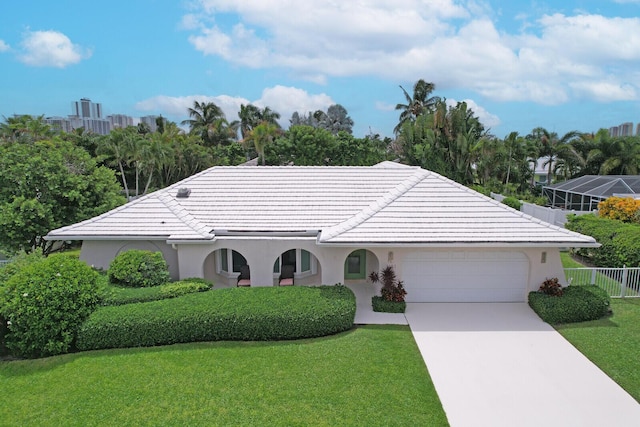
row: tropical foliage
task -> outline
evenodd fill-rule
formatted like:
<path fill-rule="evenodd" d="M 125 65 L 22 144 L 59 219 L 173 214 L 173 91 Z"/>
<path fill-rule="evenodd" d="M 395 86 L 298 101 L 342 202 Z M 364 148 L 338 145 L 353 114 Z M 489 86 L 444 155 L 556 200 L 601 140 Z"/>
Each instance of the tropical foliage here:
<path fill-rule="evenodd" d="M 333 104 L 326 109 L 292 114 L 289 129 L 280 128 L 280 113 L 267 106 L 241 104 L 235 121 L 227 119 L 221 107 L 210 101 L 196 101 L 185 112 L 188 118 L 181 122 L 185 129 L 159 116 L 155 132 L 144 124 L 114 130 L 107 135 L 96 135 L 81 128 L 66 133 L 49 126 L 43 116 L 18 115 L 6 118 L 0 125 L 0 207 L 0 247 L 10 252 L 42 246 L 47 252 L 46 243 L 40 238 L 49 230 L 102 212 L 122 202 L 119 191 L 129 200 L 175 183 L 212 166 L 240 164 L 257 157 L 261 165 L 372 165 L 387 159 L 422 167 L 484 192 L 498 192 L 525 200 L 534 200 L 540 191 L 535 182 L 536 163 L 541 160 L 549 182 L 591 174 L 637 174 L 640 170 L 640 137 L 611 137 L 605 128 L 594 133 L 570 132 L 560 135 L 538 126 L 525 136 L 512 131 L 503 138 L 493 135 L 466 102 L 453 103 L 435 94 L 436 84 L 420 78 L 410 92 L 400 85 L 403 101 L 395 105 L 399 115 L 393 139 L 371 134 L 361 138 L 353 136 L 353 121 L 342 104 Z M 114 183 L 114 172 L 121 188 Z"/>
<path fill-rule="evenodd" d="M 113 172 L 105 167 L 97 165 L 96 161 L 84 150 L 67 141 L 54 140 L 42 140 L 27 144 L 16 142 L 0 145 L 0 249 L 6 252 L 30 251 L 40 247 L 46 254 L 51 250 L 53 244 L 42 239 L 50 230 L 77 222 L 97 215 L 116 207 L 124 202 Z"/>
<path fill-rule="evenodd" d="M 629 197 L 610 197 L 598 204 L 598 213 L 600 217 L 623 221 L 624 222 L 631 222 L 640 223 L 640 200 Z"/>

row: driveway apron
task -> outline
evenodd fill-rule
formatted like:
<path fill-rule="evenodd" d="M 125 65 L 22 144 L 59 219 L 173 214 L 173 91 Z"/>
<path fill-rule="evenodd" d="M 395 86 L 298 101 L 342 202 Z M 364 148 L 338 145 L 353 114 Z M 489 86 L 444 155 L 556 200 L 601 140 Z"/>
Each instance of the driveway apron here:
<path fill-rule="evenodd" d="M 408 303 L 406 317 L 429 371 L 450 423 L 453 427 L 464 426 L 482 427 L 517 426 L 561 426 L 565 427 L 612 426 L 640 426 L 640 405 L 626 392 L 576 349 L 549 325 L 545 323 L 524 303 Z"/>

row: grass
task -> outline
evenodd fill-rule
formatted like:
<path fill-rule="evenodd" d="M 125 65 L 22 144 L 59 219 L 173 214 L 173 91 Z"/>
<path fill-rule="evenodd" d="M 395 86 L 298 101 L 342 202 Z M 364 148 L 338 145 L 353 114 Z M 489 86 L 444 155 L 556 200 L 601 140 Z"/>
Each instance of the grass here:
<path fill-rule="evenodd" d="M 630 299 L 612 299 L 611 306 L 614 315 L 599 320 L 579 323 L 555 326 L 558 331 L 581 352 L 586 356 L 637 400 L 640 402 L 640 344 L 640 299 Z"/>
<path fill-rule="evenodd" d="M 595 278 L 595 284 L 606 291 L 609 295 L 617 297 L 621 294 L 621 283 L 617 280 L 602 273 L 597 272 Z M 590 273 L 578 272 L 569 272 L 569 276 L 573 278 L 572 283 L 574 285 L 591 285 L 592 278 Z M 586 266 L 573 258 L 569 252 L 561 252 L 561 261 L 564 268 L 582 268 Z M 637 296 L 638 294 L 634 289 L 626 288 L 625 295 L 628 296 Z M 621 280 L 621 275 L 617 278 Z"/>
<path fill-rule="evenodd" d="M 563 252 L 565 251 L 561 252 L 560 253 L 561 261 L 564 269 L 565 268 L 581 268 L 585 267 L 584 265 L 573 258 L 569 252 Z"/>
<path fill-rule="evenodd" d="M 612 316 L 593 321 L 562 325 L 554 326 L 565 338 L 636 399 L 640 403 L 640 360 L 637 356 L 640 352 L 640 299 L 629 298 L 625 299 L 611 299 Z M 561 252 L 562 263 L 565 268 L 579 268 L 585 266 L 573 259 L 568 252 Z M 613 281 L 603 275 L 602 280 Z"/>
<path fill-rule="evenodd" d="M 448 426 L 443 409 L 408 326 L 365 326 L 330 337 L 310 340 L 270 342 L 229 342 L 185 344 L 141 349 L 109 350 L 79 353 L 38 360 L 0 362 L 0 419 L 5 426 L 38 425 L 230 425 L 309 426 L 359 425 L 375 426 L 402 425 Z"/>

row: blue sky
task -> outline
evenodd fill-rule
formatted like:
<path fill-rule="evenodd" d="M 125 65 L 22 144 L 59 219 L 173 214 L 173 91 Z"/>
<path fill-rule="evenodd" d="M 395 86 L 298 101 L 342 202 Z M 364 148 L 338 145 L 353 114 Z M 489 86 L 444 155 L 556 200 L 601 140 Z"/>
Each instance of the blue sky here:
<path fill-rule="evenodd" d="M 390 137 L 399 117 L 393 106 L 404 99 L 399 84 L 410 90 L 414 82 L 421 78 L 436 83 L 436 94 L 452 102 L 465 100 L 496 136 L 503 137 L 513 130 L 525 135 L 538 125 L 562 134 L 571 130 L 592 131 L 626 122 L 640 123 L 640 0 L 470 1 L 438 0 L 301 1 L 273 0 L 113 0 L 108 2 L 24 0 L 16 1 L 0 0 L 0 116 L 19 114 L 65 116 L 71 113 L 71 102 L 86 97 L 101 103 L 106 114 L 161 115 L 178 122 L 186 118 L 186 110 L 195 100 L 216 102 L 233 121 L 241 104 L 251 103 L 278 111 L 286 128 L 292 113 L 314 111 L 338 103 L 345 107 L 355 122 L 354 133 L 360 137 L 372 132 Z"/>

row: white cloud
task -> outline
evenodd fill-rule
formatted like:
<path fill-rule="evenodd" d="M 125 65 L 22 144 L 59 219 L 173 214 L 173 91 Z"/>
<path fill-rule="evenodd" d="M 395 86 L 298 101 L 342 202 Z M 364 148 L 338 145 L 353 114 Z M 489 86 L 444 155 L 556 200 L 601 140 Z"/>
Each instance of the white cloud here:
<path fill-rule="evenodd" d="M 281 114 L 280 124 L 284 127 L 288 127 L 291 115 L 296 111 L 303 113 L 327 108 L 335 103 L 327 94 L 310 94 L 303 90 L 292 87 L 277 86 L 264 89 L 260 98 L 252 101 L 244 98 L 224 95 L 215 96 L 195 95 L 176 97 L 161 95 L 138 102 L 135 106 L 136 110 L 158 113 L 171 117 L 175 117 L 179 121 L 187 118 L 187 109 L 193 107 L 194 101 L 203 102 L 213 102 L 222 109 L 228 121 L 237 120 L 241 104 L 252 104 L 262 108 L 267 106 L 273 110 Z"/>
<path fill-rule="evenodd" d="M 10 46 L 5 42 L 3 41 L 5 40 L 0 39 L 0 52 L 5 52 L 9 50 L 10 50 Z"/>
<path fill-rule="evenodd" d="M 286 70 L 293 76 L 324 84 L 329 77 L 377 76 L 399 82 L 408 82 L 423 78 L 436 83 L 438 91 L 453 87 L 474 91 L 491 99 L 503 101 L 530 101 L 552 105 L 583 97 L 592 97 L 601 101 L 620 99 L 622 95 L 616 87 L 624 88 L 626 96 L 640 97 L 640 84 L 635 73 L 640 63 L 640 19 L 608 17 L 592 14 L 527 16 L 525 25 L 516 33 L 510 34 L 497 28 L 487 2 L 477 0 L 465 2 L 450 0 L 425 1 L 417 0 L 373 0 L 366 2 L 319 0 L 312 2 L 292 2 L 288 0 L 198 0 L 196 8 L 183 18 L 183 27 L 191 29 L 190 43 L 205 55 L 216 55 L 233 64 L 254 68 L 276 68 Z M 608 86 L 586 90 L 594 82 L 607 82 Z"/>
<path fill-rule="evenodd" d="M 63 68 L 69 65 L 75 64 L 91 56 L 91 51 L 78 45 L 72 43 L 68 37 L 60 32 L 50 30 L 48 31 L 30 31 L 26 33 L 21 43 L 22 52 L 18 56 L 19 60 L 30 66 Z"/>
<path fill-rule="evenodd" d="M 230 121 L 237 119 L 237 113 L 240 108 L 240 104 L 246 104 L 250 102 L 246 99 L 237 97 L 232 97 L 225 95 L 216 96 L 200 95 L 194 95 L 175 97 L 160 95 L 136 103 L 135 107 L 137 110 L 150 112 L 161 113 L 168 116 L 177 117 L 181 120 L 186 119 L 188 115 L 187 110 L 193 107 L 195 100 L 201 103 L 206 102 L 212 102 L 222 109 L 227 119 Z"/>

